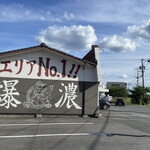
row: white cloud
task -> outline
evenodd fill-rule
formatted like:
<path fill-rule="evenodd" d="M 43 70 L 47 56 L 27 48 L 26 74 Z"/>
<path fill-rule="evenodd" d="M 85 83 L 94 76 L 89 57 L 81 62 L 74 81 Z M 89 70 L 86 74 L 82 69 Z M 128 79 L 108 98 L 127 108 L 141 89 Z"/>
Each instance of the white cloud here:
<path fill-rule="evenodd" d="M 1 15 L 4 16 L 6 15 L 6 12 L 1 12 Z"/>
<path fill-rule="evenodd" d="M 65 19 L 70 20 L 74 18 L 74 14 L 73 13 L 69 13 L 65 12 L 64 15 Z"/>
<path fill-rule="evenodd" d="M 86 26 L 79 25 L 79 26 L 74 25 L 72 26 L 65 26 L 61 27 L 55 26 L 50 26 L 46 29 L 45 30 L 41 30 L 38 37 L 36 37 L 36 40 L 41 43 L 42 42 L 46 43 L 48 46 L 62 50 L 70 51 L 71 50 L 88 50 L 91 46 L 93 44 L 97 41 L 97 37 L 96 37 L 94 28 L 91 26 L 90 25 Z"/>
<path fill-rule="evenodd" d="M 61 22 L 61 19 L 59 18 L 55 18 L 54 21 L 59 22 Z"/>
<path fill-rule="evenodd" d="M 141 25 L 137 26 L 138 25 L 129 26 L 128 29 L 128 33 L 132 35 L 133 37 L 137 38 L 137 37 L 148 40 L 150 39 L 150 19 L 148 20 L 143 21 Z"/>
<path fill-rule="evenodd" d="M 136 48 L 136 43 L 132 41 L 128 38 L 124 38 L 120 36 L 114 35 L 113 36 L 108 38 L 109 37 L 106 37 L 101 41 L 99 45 L 100 45 L 101 48 L 108 49 L 115 52 L 121 52 L 134 51 Z"/>
<path fill-rule="evenodd" d="M 12 5 L 12 7 L 14 7 L 22 9 L 24 6 L 25 5 L 13 2 Z"/>
<path fill-rule="evenodd" d="M 29 16 L 31 13 L 31 11 L 30 10 L 26 10 L 25 12 L 25 16 Z"/>
<path fill-rule="evenodd" d="M 45 21 L 46 20 L 44 16 L 42 16 L 41 15 L 40 20 Z"/>
<path fill-rule="evenodd" d="M 49 15 L 52 13 L 50 11 L 46 11 L 46 14 Z"/>
<path fill-rule="evenodd" d="M 68 10 L 67 8 L 68 8 L 76 15 L 76 19 L 77 19 L 89 22 L 97 22 L 122 23 L 135 23 L 139 22 L 142 18 L 148 18 L 150 13 L 150 8 L 149 1 L 147 0 L 119 0 L 121 1 L 115 0 L 106 0 L 92 0 L 94 1 L 88 0 L 75 0 L 73 4 L 72 5 L 72 1 L 69 2 L 67 1 L 66 7 L 68 7 L 64 10 Z"/>
<path fill-rule="evenodd" d="M 64 17 L 60 15 L 59 14 L 56 18 L 55 14 L 51 14 L 51 12 L 46 9 L 45 10 L 45 11 L 41 9 L 37 10 L 38 9 L 34 9 L 34 6 L 31 10 L 31 6 L 29 9 L 29 7 L 25 7 L 24 5 L 16 3 L 12 3 L 14 4 L 4 5 L 0 4 L 0 22 L 13 22 L 30 21 L 45 21 L 58 22 L 58 19 L 60 23 L 60 18 Z M 74 17 L 70 13 L 68 17 Z"/>
<path fill-rule="evenodd" d="M 121 78 L 128 78 L 127 74 L 124 74 L 119 77 Z"/>
<path fill-rule="evenodd" d="M 0 14 L 4 11 L 5 11 L 9 14 L 4 17 L 0 17 L 0 21 L 10 21 L 8 22 L 15 21 L 37 20 L 40 20 L 41 15 L 45 17 L 47 22 L 48 21 L 55 21 L 54 18 L 66 19 L 67 20 L 73 19 L 77 21 L 95 22 L 124 23 L 133 23 L 138 22 L 143 18 L 148 18 L 150 13 L 150 8 L 149 1 L 147 0 L 138 1 L 136 0 L 123 0 L 119 1 L 113 0 L 111 2 L 108 0 L 93 0 L 95 1 L 88 0 L 78 1 L 80 0 L 75 0 L 73 4 L 72 1 L 63 1 L 63 3 L 51 3 L 50 1 L 49 5 L 45 5 L 44 3 L 38 4 L 38 3 L 34 6 L 24 5 L 16 3 L 9 3 L 4 5 L 0 4 L 0 9 L 1 7 Z M 32 13 L 29 13 L 31 14 L 26 16 L 23 14 L 27 14 L 30 12 L 26 11 L 28 12 L 25 11 L 31 8 L 32 6 Z M 43 10 L 43 14 L 42 15 L 41 10 Z M 13 13 L 14 17 L 10 17 L 12 16 Z M 66 11 L 64 14 L 64 10 Z"/>

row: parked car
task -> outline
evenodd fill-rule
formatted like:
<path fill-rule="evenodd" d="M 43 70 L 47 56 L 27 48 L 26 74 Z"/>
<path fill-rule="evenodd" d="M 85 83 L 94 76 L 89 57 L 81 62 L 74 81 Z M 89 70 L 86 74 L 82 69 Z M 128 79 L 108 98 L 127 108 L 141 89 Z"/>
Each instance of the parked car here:
<path fill-rule="evenodd" d="M 110 106 L 109 102 L 102 99 L 100 99 L 99 103 L 100 101 L 100 109 L 106 109 L 110 108 Z"/>
<path fill-rule="evenodd" d="M 125 101 L 122 99 L 118 98 L 115 103 L 116 107 L 118 105 L 125 106 Z"/>
<path fill-rule="evenodd" d="M 109 102 L 109 103 L 113 103 L 112 102 L 113 97 L 108 95 L 106 97 L 105 95 L 102 99 Z"/>

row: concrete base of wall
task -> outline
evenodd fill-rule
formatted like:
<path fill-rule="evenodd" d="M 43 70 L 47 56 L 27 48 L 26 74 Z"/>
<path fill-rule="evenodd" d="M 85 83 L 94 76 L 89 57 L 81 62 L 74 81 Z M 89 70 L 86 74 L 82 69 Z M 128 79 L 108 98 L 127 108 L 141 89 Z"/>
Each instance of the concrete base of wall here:
<path fill-rule="evenodd" d="M 76 117 L 86 118 L 90 117 L 94 118 L 92 117 L 97 118 L 102 117 L 102 113 L 98 112 L 97 112 L 93 115 L 50 115 L 36 114 L 29 114 L 31 115 L 27 114 L 29 115 L 23 114 L 0 114 L 0 119 L 4 119 L 6 118 L 10 119 L 8 118 L 12 119 L 10 118 L 14 119 L 17 118 L 15 119 L 20 118 L 37 118 L 38 119 L 42 118 L 46 118 L 61 117 L 59 118 L 68 117 L 73 117 L 71 118 Z"/>
<path fill-rule="evenodd" d="M 34 117 L 38 118 L 42 118 L 42 114 L 36 114 L 36 116 Z"/>
<path fill-rule="evenodd" d="M 86 118 L 88 117 L 88 115 L 84 115 L 81 117 Z"/>
<path fill-rule="evenodd" d="M 1 119 L 6 118 L 35 118 L 35 115 L 18 115 L 10 114 L 12 115 L 8 114 L 10 115 L 3 114 L 5 115 L 0 115 L 0 118 L 3 118 Z"/>
<path fill-rule="evenodd" d="M 102 117 L 102 113 L 98 113 L 100 114 L 95 114 L 95 117 L 98 118 Z"/>
<path fill-rule="evenodd" d="M 95 117 L 97 118 L 102 117 L 102 114 L 98 108 L 95 113 Z"/>

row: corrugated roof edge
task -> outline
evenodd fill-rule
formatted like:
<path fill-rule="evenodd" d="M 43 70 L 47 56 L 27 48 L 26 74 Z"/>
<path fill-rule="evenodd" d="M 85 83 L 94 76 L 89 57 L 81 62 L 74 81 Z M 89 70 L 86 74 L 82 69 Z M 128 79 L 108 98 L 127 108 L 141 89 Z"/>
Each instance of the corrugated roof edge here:
<path fill-rule="evenodd" d="M 30 49 L 31 50 L 35 50 L 37 48 L 43 47 L 56 53 L 58 53 L 62 55 L 64 55 L 71 58 L 79 61 L 86 64 L 86 63 L 92 66 L 96 66 L 96 63 L 91 62 L 77 57 L 66 53 L 56 49 L 49 47 L 44 43 L 42 43 L 39 45 L 30 47 L 24 48 L 13 50 L 8 51 L 4 52 L 0 52 L 0 57 L 11 55 L 13 55 L 17 53 L 26 52 Z"/>

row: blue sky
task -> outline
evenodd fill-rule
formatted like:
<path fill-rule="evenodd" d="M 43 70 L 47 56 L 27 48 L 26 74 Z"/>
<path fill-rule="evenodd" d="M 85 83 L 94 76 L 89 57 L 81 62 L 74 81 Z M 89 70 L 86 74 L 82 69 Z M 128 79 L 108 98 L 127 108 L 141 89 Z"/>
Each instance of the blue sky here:
<path fill-rule="evenodd" d="M 49 46 L 69 53 L 81 58 L 91 49 L 91 45 L 95 44 L 99 45 L 101 50 L 104 49 L 104 51 L 100 53 L 101 61 L 102 79 L 104 83 L 112 81 L 126 82 L 129 83 L 129 87 L 136 85 L 137 68 L 141 65 L 141 59 L 145 59 L 144 64 L 146 68 L 145 71 L 145 85 L 150 87 L 150 64 L 145 60 L 150 59 L 150 1 L 148 0 L 91 0 L 27 0 L 0 0 L 0 52 L 38 45 L 39 43 L 44 42 Z M 141 84 L 141 77 L 138 82 Z M 138 75 L 142 75 L 140 71 Z"/>

